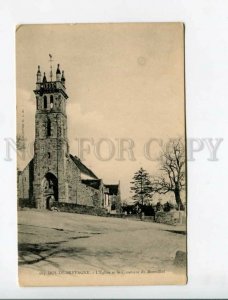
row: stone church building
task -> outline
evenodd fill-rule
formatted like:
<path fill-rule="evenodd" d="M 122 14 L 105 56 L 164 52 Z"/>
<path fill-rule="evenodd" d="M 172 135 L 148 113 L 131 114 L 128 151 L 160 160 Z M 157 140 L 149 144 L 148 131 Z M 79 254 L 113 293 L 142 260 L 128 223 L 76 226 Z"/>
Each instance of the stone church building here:
<path fill-rule="evenodd" d="M 28 164 L 23 171 L 18 171 L 18 197 L 19 203 L 26 202 L 29 206 L 33 206 L 39 209 L 49 209 L 52 202 L 56 202 L 71 203 L 93 207 L 105 208 L 110 212 L 111 210 L 116 211 L 121 204 L 119 184 L 108 185 L 104 184 L 103 180 L 97 177 L 94 172 L 85 166 L 78 157 L 70 154 L 67 133 L 67 123 L 66 104 L 68 100 L 68 96 L 66 92 L 64 71 L 61 72 L 58 64 L 56 72 L 56 80 L 52 82 L 52 74 L 48 82 L 45 73 L 41 75 L 40 67 L 38 66 L 35 94 L 36 103 L 35 128 L 34 157 Z"/>

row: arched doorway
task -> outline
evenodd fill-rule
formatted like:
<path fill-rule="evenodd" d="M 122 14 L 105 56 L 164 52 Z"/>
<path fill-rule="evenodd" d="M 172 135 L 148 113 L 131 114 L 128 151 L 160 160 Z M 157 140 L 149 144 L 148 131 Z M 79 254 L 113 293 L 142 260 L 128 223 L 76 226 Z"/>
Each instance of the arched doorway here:
<path fill-rule="evenodd" d="M 53 174 L 49 172 L 44 176 L 42 183 L 42 188 L 44 203 L 44 207 L 47 207 L 45 208 L 49 209 L 51 208 L 51 204 L 55 201 L 58 201 L 58 181 L 57 177 Z"/>

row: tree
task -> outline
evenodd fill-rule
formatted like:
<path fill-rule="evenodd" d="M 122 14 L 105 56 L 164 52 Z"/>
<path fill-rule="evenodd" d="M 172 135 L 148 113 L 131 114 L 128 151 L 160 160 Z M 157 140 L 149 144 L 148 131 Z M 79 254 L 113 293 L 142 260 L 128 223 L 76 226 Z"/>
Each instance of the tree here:
<path fill-rule="evenodd" d="M 174 206 L 172 203 L 171 203 L 167 201 L 163 206 L 163 210 L 166 212 L 168 212 L 175 207 Z"/>
<path fill-rule="evenodd" d="M 181 210 L 185 209 L 184 208 L 180 193 L 185 187 L 185 160 L 186 162 L 185 149 L 184 144 L 181 138 L 173 140 L 166 144 L 161 153 L 161 167 L 160 169 L 162 172 L 161 176 L 154 179 L 152 184 L 153 190 L 161 194 L 165 194 L 169 192 L 173 192 L 175 196 L 176 203 Z"/>
<path fill-rule="evenodd" d="M 136 200 L 143 206 L 145 202 L 146 201 L 151 198 L 152 198 L 152 186 L 149 174 L 142 168 L 140 168 L 140 170 L 135 173 L 131 183 L 132 185 L 131 190 L 134 194 L 132 198 L 135 200 Z"/>

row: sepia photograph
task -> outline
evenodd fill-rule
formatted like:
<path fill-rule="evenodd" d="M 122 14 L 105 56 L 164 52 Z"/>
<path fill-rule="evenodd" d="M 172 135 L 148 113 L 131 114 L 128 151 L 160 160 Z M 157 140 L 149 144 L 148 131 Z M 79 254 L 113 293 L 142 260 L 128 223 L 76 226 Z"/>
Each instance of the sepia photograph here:
<path fill-rule="evenodd" d="M 185 285 L 187 281 L 187 181 L 185 98 L 184 23 L 89 23 L 88 24 L 18 25 L 16 31 L 17 161 L 18 256 L 18 274 L 20 286 L 73 286 L 116 285 Z"/>

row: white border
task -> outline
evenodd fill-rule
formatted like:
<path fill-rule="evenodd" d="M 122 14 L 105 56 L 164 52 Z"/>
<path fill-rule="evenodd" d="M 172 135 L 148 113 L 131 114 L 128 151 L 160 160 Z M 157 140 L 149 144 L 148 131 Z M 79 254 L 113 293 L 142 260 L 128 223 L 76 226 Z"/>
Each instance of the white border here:
<path fill-rule="evenodd" d="M 228 244 L 227 233 L 228 223 L 227 212 L 228 202 L 226 190 L 228 175 L 227 151 L 228 123 L 227 119 L 228 97 L 228 0 L 203 0 L 193 1 L 181 0 L 112 0 L 89 1 L 63 0 L 27 0 L 14 1 L 2 1 L 0 7 L 0 40 L 1 44 L 0 65 L 0 85 L 1 89 L 0 132 L 1 154 L 0 182 L 1 186 L 0 209 L 0 298 L 7 298 L 169 298 L 222 298 L 228 296 Z M 221 136 L 224 140 L 218 152 L 219 162 L 207 162 L 208 153 L 206 150 L 196 155 L 197 160 L 188 164 L 188 180 L 189 188 L 188 192 L 189 232 L 188 238 L 189 256 L 189 282 L 187 286 L 153 287 L 51 288 L 19 288 L 17 284 L 17 239 L 16 216 L 16 164 L 15 155 L 11 162 L 5 161 L 5 146 L 4 137 L 15 137 L 15 48 L 14 33 L 16 24 L 25 23 L 52 23 L 105 22 L 141 22 L 184 21 L 186 28 L 186 85 L 187 107 L 187 131 L 188 137 L 204 138 L 208 137 L 215 138 Z"/>

